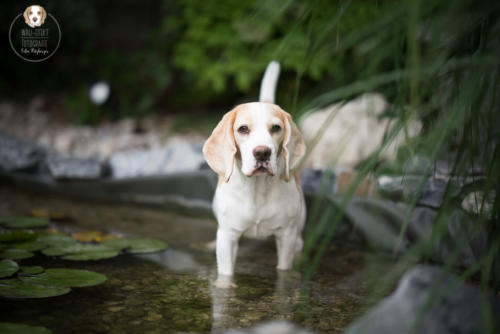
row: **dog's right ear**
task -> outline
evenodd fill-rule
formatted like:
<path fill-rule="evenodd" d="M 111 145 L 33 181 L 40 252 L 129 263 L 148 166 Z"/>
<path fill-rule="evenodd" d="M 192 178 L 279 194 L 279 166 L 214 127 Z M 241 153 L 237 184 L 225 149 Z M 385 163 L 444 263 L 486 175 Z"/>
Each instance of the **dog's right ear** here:
<path fill-rule="evenodd" d="M 29 18 L 29 11 L 31 7 L 32 6 L 28 6 L 25 10 L 23 14 L 23 15 L 25 19 L 25 23 L 29 25 L 30 25 Z"/>
<path fill-rule="evenodd" d="M 234 161 L 237 150 L 234 137 L 233 130 L 234 122 L 237 111 L 237 107 L 231 111 L 225 114 L 203 146 L 203 154 L 208 164 L 219 176 L 223 178 L 225 182 L 228 182 L 233 170 Z"/>

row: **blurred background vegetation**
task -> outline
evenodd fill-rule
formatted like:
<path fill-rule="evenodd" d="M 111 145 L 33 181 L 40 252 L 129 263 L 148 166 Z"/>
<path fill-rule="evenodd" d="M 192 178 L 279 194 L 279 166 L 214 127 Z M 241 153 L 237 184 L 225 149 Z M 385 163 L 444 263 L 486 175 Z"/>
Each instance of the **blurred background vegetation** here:
<path fill-rule="evenodd" d="M 262 74 L 270 59 L 280 60 L 283 69 L 277 99 L 285 109 L 295 112 L 300 104 L 323 92 L 373 74 L 393 69 L 404 63 L 405 36 L 400 34 L 402 27 L 385 25 L 386 34 L 382 36 L 370 29 L 359 29 L 370 25 L 395 8 L 397 1 L 252 1 L 148 1 L 141 3 L 134 1 L 80 1 L 63 2 L 50 0 L 40 3 L 59 20 L 63 34 L 62 43 L 55 57 L 41 64 L 28 64 L 9 52 L 2 52 L 0 58 L 3 68 L 0 90 L 2 95 L 22 99 L 35 93 L 64 95 L 68 109 L 78 123 L 94 123 L 106 118 L 137 117 L 152 113 L 192 109 L 228 109 L 238 102 L 256 99 Z M 106 80 L 111 84 L 118 107 L 115 111 L 98 110 L 89 103 L 87 96 L 88 85 L 95 80 Z M 2 31 L 8 31 L 8 26 L 15 15 L 23 11 L 27 3 L 21 2 L 0 4 Z M 397 47 L 401 48 L 399 63 L 395 62 L 393 51 Z M 386 47 L 378 49 L 375 58 L 371 51 L 386 42 Z M 387 94 L 394 93 L 395 87 L 386 87 Z M 8 51 L 8 44 L 4 41 L 3 49 Z M 406 21 L 402 15 L 399 20 Z"/>

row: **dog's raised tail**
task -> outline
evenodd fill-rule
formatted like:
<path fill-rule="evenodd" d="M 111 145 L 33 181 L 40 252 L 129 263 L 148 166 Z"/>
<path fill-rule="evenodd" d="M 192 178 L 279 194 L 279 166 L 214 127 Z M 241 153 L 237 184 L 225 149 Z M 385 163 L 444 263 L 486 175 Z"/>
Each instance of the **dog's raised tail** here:
<path fill-rule="evenodd" d="M 280 72 L 280 66 L 279 62 L 275 61 L 271 61 L 267 67 L 265 72 L 261 83 L 259 101 L 262 102 L 275 103 L 275 95 L 276 87 L 278 79 Z"/>

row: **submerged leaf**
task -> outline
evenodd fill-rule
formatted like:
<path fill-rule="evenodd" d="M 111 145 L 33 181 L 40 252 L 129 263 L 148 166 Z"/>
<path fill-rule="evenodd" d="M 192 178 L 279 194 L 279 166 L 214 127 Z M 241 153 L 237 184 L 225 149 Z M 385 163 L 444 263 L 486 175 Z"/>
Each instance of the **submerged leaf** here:
<path fill-rule="evenodd" d="M 34 276 L 20 278 L 23 282 L 37 284 L 59 287 L 84 287 L 97 285 L 103 283 L 107 278 L 103 275 L 92 271 L 72 269 L 47 269 L 44 273 Z"/>
<path fill-rule="evenodd" d="M 13 230 L 15 231 L 7 230 L 0 230 L 0 242 L 18 242 L 32 240 L 37 238 L 37 233 L 31 230 Z"/>
<path fill-rule="evenodd" d="M 68 220 L 69 218 L 64 213 L 51 211 L 43 208 L 34 208 L 29 211 L 29 214 L 34 217 L 43 218 L 56 221 L 59 220 Z"/>
<path fill-rule="evenodd" d="M 0 261 L 0 278 L 11 276 L 19 270 L 19 268 L 18 264 L 14 261 L 7 259 Z"/>
<path fill-rule="evenodd" d="M 49 225 L 51 222 L 46 219 L 35 217 L 13 216 L 8 217 L 0 217 L 0 224 L 1 224 L 9 228 L 19 229 L 32 228 L 43 227 Z"/>
<path fill-rule="evenodd" d="M 1 251 L 0 252 L 0 258 L 16 260 L 29 258 L 35 255 L 31 252 L 26 250 L 13 248 L 9 248 Z"/>
<path fill-rule="evenodd" d="M 117 239 L 109 240 L 103 243 L 103 245 L 113 248 L 118 249 L 126 249 L 127 252 L 132 253 L 146 253 L 157 252 L 163 250 L 168 247 L 165 242 L 158 240 L 146 238 L 142 238 L 140 239 Z"/>
<path fill-rule="evenodd" d="M 96 242 L 101 243 L 107 240 L 109 240 L 117 238 L 117 236 L 109 234 L 107 234 L 102 231 L 96 230 L 98 231 L 85 231 L 72 233 L 72 237 L 77 240 L 83 242 Z"/>
<path fill-rule="evenodd" d="M 21 266 L 18 275 L 35 275 L 44 272 L 44 268 L 40 266 Z"/>
<path fill-rule="evenodd" d="M 0 322 L 0 333 L 9 334 L 51 334 L 52 332 L 48 329 L 44 327 L 35 326 L 31 326 L 23 324 L 12 323 Z"/>
<path fill-rule="evenodd" d="M 71 289 L 67 287 L 41 286 L 43 285 L 33 284 L 16 279 L 9 279 L 7 280 L 0 280 L 0 296 L 15 298 L 44 298 L 62 295 L 68 293 Z"/>

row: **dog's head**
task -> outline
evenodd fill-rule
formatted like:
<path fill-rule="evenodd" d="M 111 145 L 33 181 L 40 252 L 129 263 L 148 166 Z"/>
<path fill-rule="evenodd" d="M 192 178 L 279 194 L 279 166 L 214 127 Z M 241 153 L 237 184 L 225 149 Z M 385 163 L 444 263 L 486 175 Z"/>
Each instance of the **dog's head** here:
<path fill-rule="evenodd" d="M 45 20 L 47 15 L 45 10 L 42 6 L 36 5 L 31 5 L 26 8 L 23 15 L 25 19 L 26 24 L 28 24 L 31 28 L 41 26 L 44 22 Z"/>
<path fill-rule="evenodd" d="M 204 155 L 209 165 L 227 183 L 232 174 L 235 160 L 238 159 L 237 166 L 241 168 L 241 172 L 248 177 L 259 175 L 275 175 L 280 172 L 282 177 L 288 182 L 291 173 L 298 165 L 305 153 L 305 144 L 299 131 L 290 114 L 282 110 L 279 106 L 269 103 L 258 102 L 239 105 L 231 111 L 226 113 L 204 145 L 203 150 Z"/>

